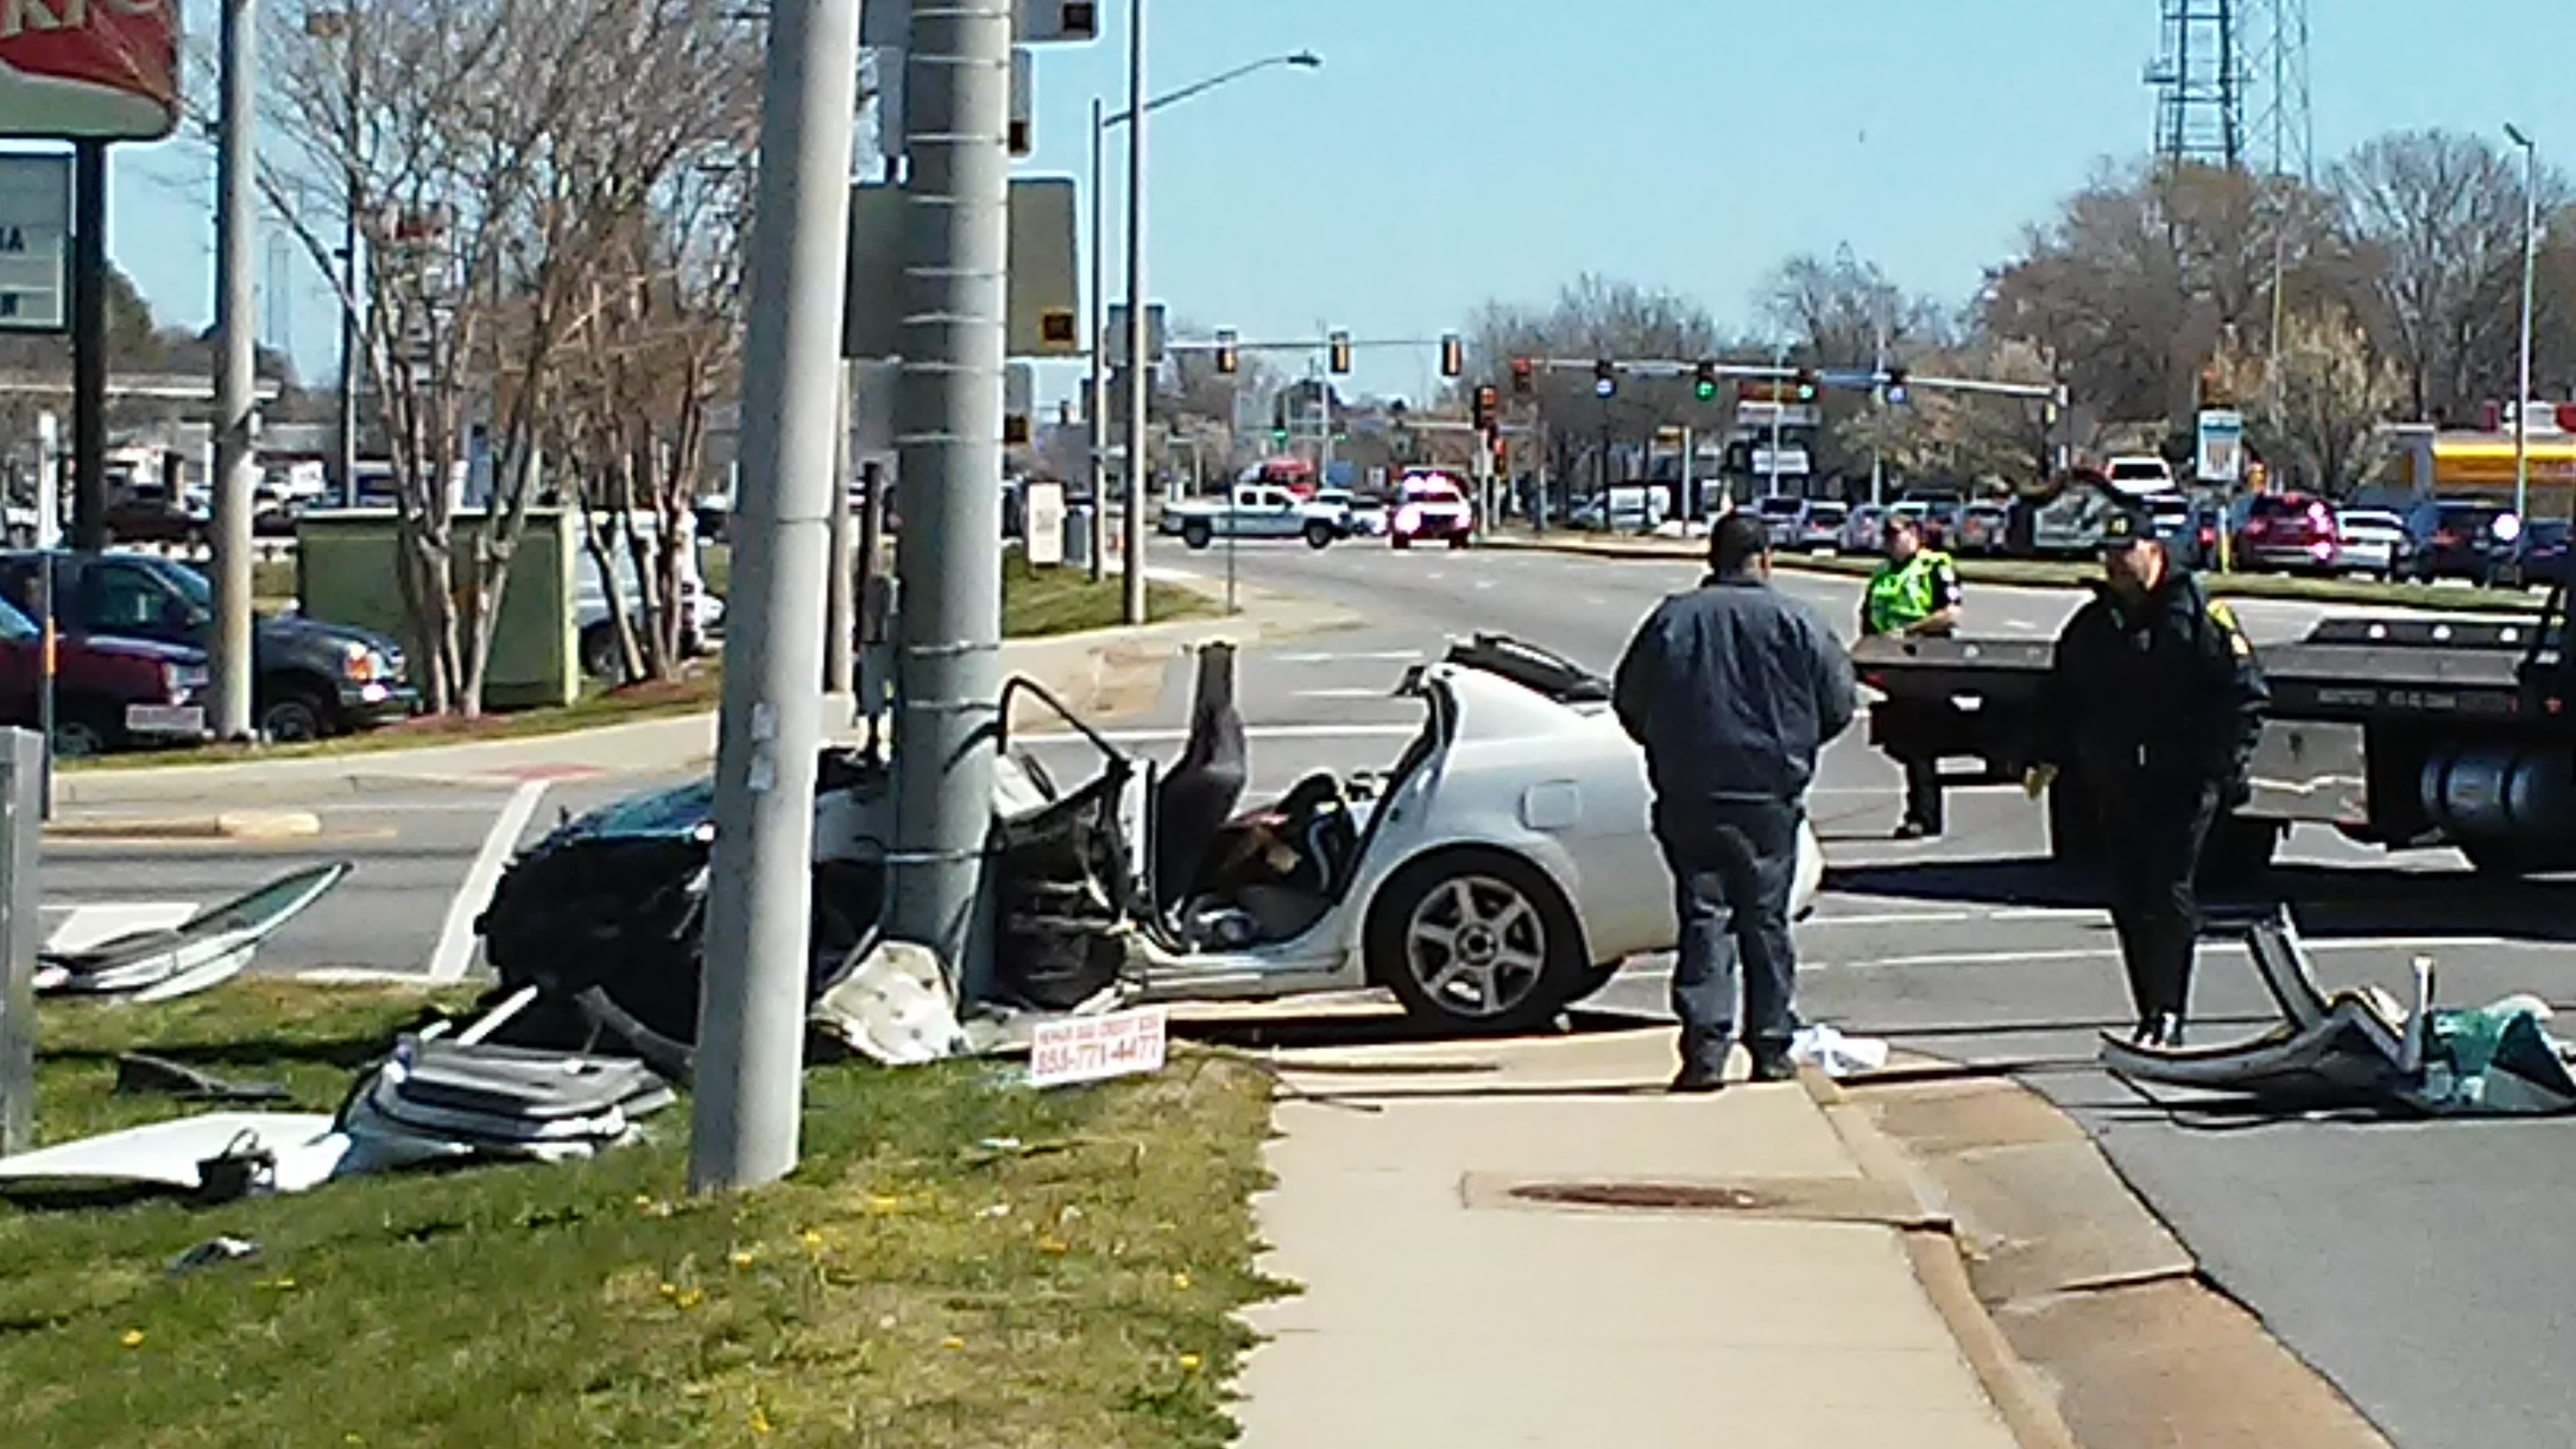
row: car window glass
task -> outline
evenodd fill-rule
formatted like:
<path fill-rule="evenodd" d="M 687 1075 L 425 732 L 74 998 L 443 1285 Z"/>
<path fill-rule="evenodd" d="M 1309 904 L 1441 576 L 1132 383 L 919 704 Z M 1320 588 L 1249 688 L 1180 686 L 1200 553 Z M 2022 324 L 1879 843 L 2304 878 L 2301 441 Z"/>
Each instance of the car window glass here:
<path fill-rule="evenodd" d="M 5 600 L 0 600 L 0 641 L 13 642 L 22 642 L 33 639 L 40 633 L 39 625 L 25 613 Z"/>
<path fill-rule="evenodd" d="M 83 576 L 83 593 L 91 628 L 105 633 L 127 632 L 157 628 L 163 624 L 167 606 L 174 600 L 171 591 L 145 571 L 118 564 L 87 569 Z"/>

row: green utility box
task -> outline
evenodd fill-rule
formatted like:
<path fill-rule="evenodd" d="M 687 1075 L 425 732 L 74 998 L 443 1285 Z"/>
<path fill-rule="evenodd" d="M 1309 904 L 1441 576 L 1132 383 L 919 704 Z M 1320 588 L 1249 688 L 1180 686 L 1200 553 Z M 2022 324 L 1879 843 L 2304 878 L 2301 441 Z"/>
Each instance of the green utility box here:
<path fill-rule="evenodd" d="M 575 632 L 575 517 L 565 510 L 532 508 L 512 558 L 486 675 L 484 706 L 494 710 L 563 706 L 577 701 L 582 686 Z M 297 576 L 302 612 L 316 619 L 379 630 L 404 642 L 414 683 L 423 682 L 432 645 L 408 620 L 398 574 L 397 517 L 391 509 L 307 511 L 297 521 Z M 485 510 L 459 510 L 452 522 L 453 586 L 461 615 L 471 587 L 475 540 L 490 521 Z"/>

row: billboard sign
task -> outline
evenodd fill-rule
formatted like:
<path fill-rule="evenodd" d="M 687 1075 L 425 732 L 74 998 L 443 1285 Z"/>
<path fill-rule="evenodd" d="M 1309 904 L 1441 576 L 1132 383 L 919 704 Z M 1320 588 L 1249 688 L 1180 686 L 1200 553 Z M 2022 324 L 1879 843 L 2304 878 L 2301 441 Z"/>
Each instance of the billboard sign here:
<path fill-rule="evenodd" d="M 2196 474 L 2201 483 L 2235 485 L 2242 476 L 2244 461 L 2242 414 L 2232 410 L 2208 409 L 2198 414 Z"/>
<path fill-rule="evenodd" d="M 0 138 L 151 141 L 168 137 L 177 126 L 180 18 L 177 0 L 0 0 Z"/>
<path fill-rule="evenodd" d="M 65 153 L 0 155 L 0 332 L 57 332 L 67 329 L 72 236 L 72 158 Z"/>

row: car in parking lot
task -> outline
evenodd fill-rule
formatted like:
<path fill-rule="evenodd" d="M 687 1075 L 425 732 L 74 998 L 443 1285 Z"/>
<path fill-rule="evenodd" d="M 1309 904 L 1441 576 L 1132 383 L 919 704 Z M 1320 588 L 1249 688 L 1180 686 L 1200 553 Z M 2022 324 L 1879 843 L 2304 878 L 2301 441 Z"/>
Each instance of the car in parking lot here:
<path fill-rule="evenodd" d="M 1997 555 L 2007 551 L 2010 513 L 2007 507 L 1999 503 L 1980 502 L 1967 505 L 1961 509 L 1957 528 L 1951 543 L 1952 551 L 1960 554 Z"/>
<path fill-rule="evenodd" d="M 2506 504 L 2481 499 L 2428 499 L 2416 505 L 2406 517 L 2408 544 L 2401 575 L 2420 582 L 2460 580 L 2482 585 L 2495 581 L 2520 532 L 2520 519 Z"/>
<path fill-rule="evenodd" d="M 2322 573 L 2334 569 L 2341 549 L 2334 509 L 2323 499 L 2302 493 L 2286 492 L 2258 496 L 2250 500 L 2245 521 L 2239 533 L 2235 562 L 2239 568 Z"/>
<path fill-rule="evenodd" d="M 63 635 L 55 641 L 52 747 L 57 757 L 76 758 L 132 747 L 192 745 L 206 741 L 208 667 L 203 651 L 182 645 L 101 635 Z M 29 614 L 0 599 L 0 723 L 35 731 L 43 726 L 43 641 L 41 625 Z"/>
<path fill-rule="evenodd" d="M 2526 523 L 2497 572 L 2498 584 L 2525 589 L 2536 584 L 2562 586 L 2572 583 L 2570 561 L 2570 523 L 2565 520 L 2539 520 Z"/>
<path fill-rule="evenodd" d="M 2203 569 L 2215 566 L 2220 520 L 2216 510 L 2179 492 L 2150 496 L 2146 503 L 2156 533 L 2171 557 L 2188 568 Z"/>
<path fill-rule="evenodd" d="M 1852 508 L 1843 529 L 1839 546 L 1841 551 L 1851 553 L 1874 553 L 1882 549 L 1887 511 L 1882 505 L 1865 504 Z"/>
<path fill-rule="evenodd" d="M 2403 519 L 2388 510 L 2360 508 L 2344 510 L 2338 517 L 2338 569 L 2382 579 L 2393 578 L 2406 551 L 2407 537 Z"/>
<path fill-rule="evenodd" d="M 1835 500 L 1809 500 L 1795 522 L 1790 548 L 1809 552 L 1834 552 L 1840 548 L 1843 532 L 1848 523 L 1850 512 L 1848 505 Z"/>

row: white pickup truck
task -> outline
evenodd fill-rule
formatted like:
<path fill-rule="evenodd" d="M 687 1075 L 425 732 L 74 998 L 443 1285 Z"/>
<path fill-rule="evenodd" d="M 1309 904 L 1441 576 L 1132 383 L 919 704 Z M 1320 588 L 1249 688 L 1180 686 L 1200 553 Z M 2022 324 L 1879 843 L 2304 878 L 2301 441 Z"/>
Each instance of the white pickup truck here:
<path fill-rule="evenodd" d="M 1188 500 L 1163 508 L 1160 531 L 1180 537 L 1191 549 L 1206 549 L 1215 538 L 1302 538 L 1312 548 L 1320 550 L 1348 532 L 1347 510 L 1339 505 L 1304 501 L 1284 486 L 1256 483 L 1235 485 L 1226 498 Z"/>

